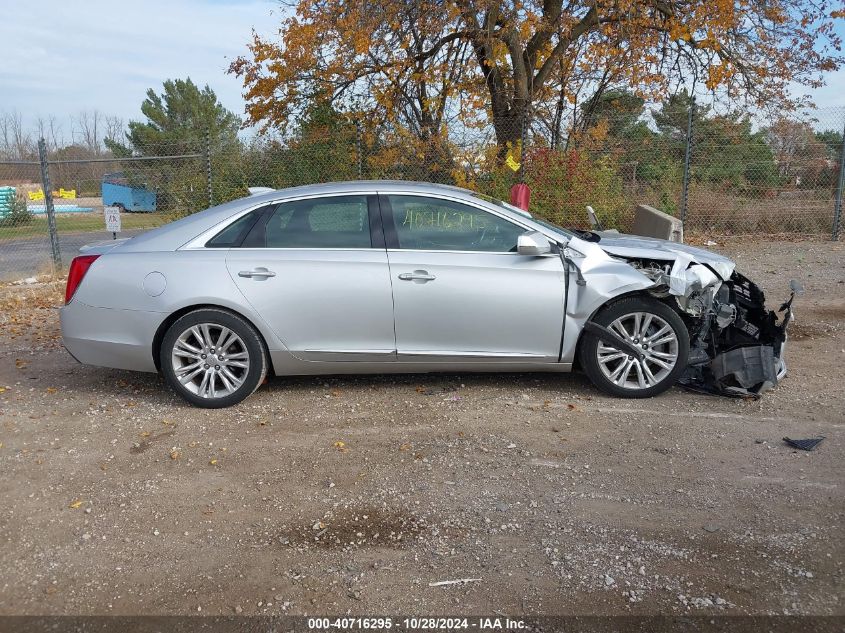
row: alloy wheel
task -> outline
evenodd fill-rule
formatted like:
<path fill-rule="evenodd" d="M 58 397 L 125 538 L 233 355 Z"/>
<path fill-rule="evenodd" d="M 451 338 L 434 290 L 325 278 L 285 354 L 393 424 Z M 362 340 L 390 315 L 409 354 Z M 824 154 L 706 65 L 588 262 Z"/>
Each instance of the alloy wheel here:
<path fill-rule="evenodd" d="M 679 344 L 677 334 L 669 323 L 659 316 L 648 312 L 634 312 L 620 316 L 610 324 L 609 328 L 642 352 L 643 356 L 642 360 L 600 342 L 596 349 L 596 354 L 600 370 L 610 382 L 625 389 L 640 390 L 655 386 L 665 379 L 674 370 L 679 354 Z"/>
<path fill-rule="evenodd" d="M 248 350 L 240 336 L 225 326 L 213 323 L 202 323 L 192 326 L 182 332 L 174 343 L 171 354 L 171 365 L 177 380 L 187 389 L 199 397 L 212 399 L 225 397 L 232 394 L 242 386 L 250 369 L 250 358 Z"/>

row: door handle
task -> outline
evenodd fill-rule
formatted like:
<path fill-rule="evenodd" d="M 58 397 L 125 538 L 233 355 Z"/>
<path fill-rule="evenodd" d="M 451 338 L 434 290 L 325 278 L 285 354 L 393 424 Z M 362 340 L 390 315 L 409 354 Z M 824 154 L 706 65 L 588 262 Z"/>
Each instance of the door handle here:
<path fill-rule="evenodd" d="M 423 270 L 416 270 L 410 273 L 403 273 L 398 275 L 398 279 L 406 281 L 414 281 L 423 282 L 432 281 L 436 279 L 435 275 L 430 275 L 427 271 Z"/>
<path fill-rule="evenodd" d="M 252 270 L 244 271 L 239 271 L 238 274 L 239 277 L 248 278 L 257 278 L 262 279 L 276 276 L 276 273 L 265 268 L 260 267 Z"/>

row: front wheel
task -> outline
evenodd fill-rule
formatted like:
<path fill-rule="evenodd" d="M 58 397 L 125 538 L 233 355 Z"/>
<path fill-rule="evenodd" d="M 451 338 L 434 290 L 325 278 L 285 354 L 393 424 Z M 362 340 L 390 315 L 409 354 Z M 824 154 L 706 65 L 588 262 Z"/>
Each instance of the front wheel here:
<path fill-rule="evenodd" d="M 219 408 L 231 406 L 241 401 L 254 392 L 264 379 L 267 369 L 267 361 L 262 341 L 259 334 L 252 325 L 233 313 L 218 309 L 198 309 L 177 319 L 168 330 L 162 342 L 160 355 L 163 374 L 173 389 L 188 402 L 203 408 Z"/>
<path fill-rule="evenodd" d="M 593 318 L 594 322 L 607 328 L 642 352 L 642 360 L 605 343 L 592 334 L 586 333 L 580 349 L 580 362 L 585 372 L 596 387 L 614 396 L 633 398 L 651 397 L 664 392 L 674 385 L 687 366 L 689 355 L 689 334 L 684 322 L 672 308 L 650 297 L 634 296 L 619 300 L 604 308 Z"/>

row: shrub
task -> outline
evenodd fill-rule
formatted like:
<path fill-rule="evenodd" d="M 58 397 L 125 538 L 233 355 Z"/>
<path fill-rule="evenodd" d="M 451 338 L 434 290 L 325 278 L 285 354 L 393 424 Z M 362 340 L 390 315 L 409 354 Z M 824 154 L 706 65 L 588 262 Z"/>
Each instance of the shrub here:
<path fill-rule="evenodd" d="M 10 227 L 26 225 L 33 221 L 33 213 L 28 209 L 27 204 L 24 198 L 19 196 L 15 196 L 12 202 L 10 212 L 0 219 L 0 227 Z"/>
<path fill-rule="evenodd" d="M 572 150 L 565 152 L 542 149 L 531 152 L 526 158 L 525 179 L 531 190 L 531 211 L 563 226 L 587 227 L 586 205 L 594 208 L 605 227 L 623 228 L 631 214 L 631 205 L 624 193 L 622 180 L 618 167 L 611 158 L 604 156 L 595 157 L 588 153 Z"/>

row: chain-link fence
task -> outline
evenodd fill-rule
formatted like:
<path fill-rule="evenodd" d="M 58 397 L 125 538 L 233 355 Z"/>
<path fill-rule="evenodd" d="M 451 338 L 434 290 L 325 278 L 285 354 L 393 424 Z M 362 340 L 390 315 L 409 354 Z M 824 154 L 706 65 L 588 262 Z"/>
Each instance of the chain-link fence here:
<path fill-rule="evenodd" d="M 73 153 L 45 153 L 34 160 L 0 161 L 0 281 L 21 280 L 42 274 L 61 272 L 83 245 L 102 240 L 131 236 L 209 206 L 208 163 L 205 142 L 199 141 L 195 151 L 163 145 L 152 148 L 150 153 L 119 157 L 114 155 L 75 157 Z M 106 230 L 104 209 L 116 206 L 121 212 L 121 232 L 116 236 Z"/>
<path fill-rule="evenodd" d="M 634 206 L 643 202 L 683 219 L 688 234 L 797 234 L 838 238 L 842 201 L 845 109 L 825 110 L 766 119 L 734 113 L 716 114 L 690 101 L 651 112 L 625 112 L 623 108 L 598 109 L 567 121 L 535 111 L 514 129 L 472 128 L 456 124 L 440 134 L 419 134 L 342 115 L 316 125 L 305 125 L 288 137 L 257 136 L 247 141 L 204 136 L 93 156 L 65 150 L 0 162 L 0 281 L 14 280 L 63 268 L 82 244 L 113 238 L 104 225 L 103 206 L 116 206 L 122 209 L 122 238 L 215 204 L 243 196 L 252 185 L 279 188 L 320 182 L 365 179 L 400 179 L 438 182 L 468 187 L 507 201 L 513 184 L 524 181 L 531 190 L 530 211 L 565 226 L 588 228 L 585 205 L 591 205 L 606 228 L 629 229 Z"/>

